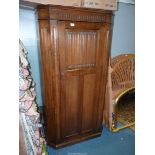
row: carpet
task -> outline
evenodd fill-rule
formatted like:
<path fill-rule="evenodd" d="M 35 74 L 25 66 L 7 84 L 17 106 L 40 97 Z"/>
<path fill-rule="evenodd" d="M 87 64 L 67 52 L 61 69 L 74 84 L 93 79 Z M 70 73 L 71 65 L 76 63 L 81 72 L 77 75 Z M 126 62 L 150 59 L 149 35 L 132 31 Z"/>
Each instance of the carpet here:
<path fill-rule="evenodd" d="M 48 146 L 48 149 L 49 155 L 135 155 L 135 134 L 132 130 L 127 128 L 115 133 L 110 132 L 108 128 L 107 130 L 104 126 L 102 135 L 99 137 L 95 138 L 66 147 L 56 150 L 51 147 Z"/>

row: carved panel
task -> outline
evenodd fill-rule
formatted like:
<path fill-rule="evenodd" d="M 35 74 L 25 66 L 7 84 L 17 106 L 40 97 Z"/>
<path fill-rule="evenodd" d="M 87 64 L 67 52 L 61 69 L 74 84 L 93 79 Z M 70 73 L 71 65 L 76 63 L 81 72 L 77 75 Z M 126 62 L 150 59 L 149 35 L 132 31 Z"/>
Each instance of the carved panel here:
<path fill-rule="evenodd" d="M 59 11 L 61 10 L 51 10 L 51 18 L 54 19 L 64 20 L 79 21 L 86 21 L 97 22 L 101 22 L 106 21 L 106 18 L 105 17 L 101 15 L 102 16 L 96 15 L 86 15 L 82 14 L 84 15 L 80 14 L 78 15 L 74 13 L 71 14 L 69 11 L 67 14 L 67 11 L 63 12 L 63 13 Z"/>
<path fill-rule="evenodd" d="M 77 31 L 68 31 L 67 29 L 66 34 L 66 64 L 67 68 L 71 69 L 76 68 L 91 67 L 95 67 L 96 60 L 97 42 L 97 35 L 98 35 L 97 31 Z"/>
<path fill-rule="evenodd" d="M 52 5 L 48 5 L 46 6 L 38 6 L 38 15 L 39 19 L 50 19 L 74 21 L 79 21 L 96 22 L 102 22 L 111 23 L 111 17 L 112 11 L 98 9 L 82 8 L 70 7 L 56 6 Z"/>
<path fill-rule="evenodd" d="M 89 67 L 95 67 L 95 64 L 80 64 L 78 65 L 68 65 L 68 69 L 82 68 Z"/>

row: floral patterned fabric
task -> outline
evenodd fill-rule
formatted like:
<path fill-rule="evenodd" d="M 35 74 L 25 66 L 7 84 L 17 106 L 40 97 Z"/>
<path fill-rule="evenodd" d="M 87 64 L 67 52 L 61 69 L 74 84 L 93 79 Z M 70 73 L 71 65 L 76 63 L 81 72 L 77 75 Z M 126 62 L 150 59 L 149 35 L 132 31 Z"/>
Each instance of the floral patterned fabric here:
<path fill-rule="evenodd" d="M 19 41 L 19 105 L 20 121 L 24 130 L 25 140 L 26 145 L 26 149 L 27 155 L 44 155 L 48 153 L 46 151 L 42 149 L 45 142 L 44 138 L 41 137 L 40 131 L 40 127 L 42 127 L 40 123 L 40 115 L 37 111 L 37 105 L 35 100 L 36 96 L 35 88 L 35 84 L 30 74 L 29 67 L 29 63 L 28 63 L 26 55 L 27 55 L 27 52 L 23 45 L 21 41 Z"/>

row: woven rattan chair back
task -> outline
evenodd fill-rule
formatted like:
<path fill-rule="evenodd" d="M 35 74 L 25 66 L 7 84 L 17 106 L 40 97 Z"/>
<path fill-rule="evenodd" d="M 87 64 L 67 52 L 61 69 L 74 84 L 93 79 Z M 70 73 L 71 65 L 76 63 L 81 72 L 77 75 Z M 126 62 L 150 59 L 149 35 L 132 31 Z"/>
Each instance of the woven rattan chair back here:
<path fill-rule="evenodd" d="M 125 54 L 127 55 L 121 55 L 111 60 L 111 64 L 113 64 L 110 66 L 114 66 L 112 68 L 111 78 L 112 86 L 112 91 L 118 90 L 117 91 L 120 89 L 124 89 L 134 87 L 135 83 L 135 58 L 134 54 L 127 54 L 129 55 Z"/>

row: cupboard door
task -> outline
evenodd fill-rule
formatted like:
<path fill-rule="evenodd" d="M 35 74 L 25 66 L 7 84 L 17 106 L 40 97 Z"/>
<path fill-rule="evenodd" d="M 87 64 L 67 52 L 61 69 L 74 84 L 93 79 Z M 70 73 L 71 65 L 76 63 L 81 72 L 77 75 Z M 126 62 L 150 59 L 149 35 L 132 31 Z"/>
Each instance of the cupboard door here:
<path fill-rule="evenodd" d="M 61 133 L 62 139 L 69 139 L 79 135 L 84 134 L 91 133 L 101 129 L 102 121 L 102 115 L 100 112 L 101 104 L 101 93 L 99 92 L 105 93 L 101 90 L 105 89 L 103 85 L 104 76 L 107 70 L 103 67 L 104 65 L 106 69 L 107 61 L 107 57 L 108 53 L 103 51 L 107 42 L 105 42 L 106 38 L 104 27 L 105 26 L 101 23 L 73 22 L 68 21 L 59 21 L 58 24 L 59 49 L 60 59 L 61 88 L 60 92 L 61 96 L 60 111 L 60 115 Z"/>

